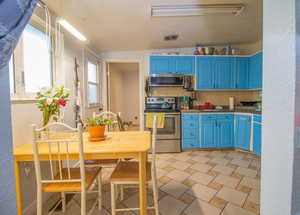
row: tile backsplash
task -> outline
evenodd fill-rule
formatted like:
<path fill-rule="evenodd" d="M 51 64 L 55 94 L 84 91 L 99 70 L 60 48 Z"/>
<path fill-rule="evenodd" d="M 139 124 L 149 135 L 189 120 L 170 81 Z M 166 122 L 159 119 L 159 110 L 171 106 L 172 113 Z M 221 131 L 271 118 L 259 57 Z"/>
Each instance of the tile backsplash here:
<path fill-rule="evenodd" d="M 194 106 L 198 106 L 201 105 L 206 102 L 209 102 L 215 105 L 228 106 L 229 104 L 229 97 L 234 97 L 235 99 L 235 105 L 240 105 L 240 101 L 260 101 L 259 94 L 260 91 L 255 90 L 253 91 L 248 90 L 240 91 L 235 91 L 229 90 L 231 91 L 195 91 L 196 93 L 196 98 L 197 98 L 194 102 Z M 181 88 L 171 87 L 157 87 L 152 90 L 151 95 L 152 96 L 192 96 L 192 92 L 187 91 Z"/>

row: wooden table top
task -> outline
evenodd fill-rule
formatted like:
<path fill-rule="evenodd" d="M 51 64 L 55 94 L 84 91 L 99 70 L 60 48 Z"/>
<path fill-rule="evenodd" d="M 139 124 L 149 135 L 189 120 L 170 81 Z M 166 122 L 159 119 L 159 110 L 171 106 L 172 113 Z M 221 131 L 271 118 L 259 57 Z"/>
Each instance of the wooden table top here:
<path fill-rule="evenodd" d="M 93 142 L 89 141 L 88 137 L 88 133 L 83 133 L 84 153 L 85 159 L 110 159 L 114 157 L 118 158 L 122 157 L 136 157 L 136 154 L 140 152 L 146 152 L 150 150 L 151 144 L 151 135 L 149 131 L 124 131 L 120 132 L 107 132 L 107 136 L 106 140 L 98 142 Z M 33 148 L 32 143 L 27 143 L 14 147 L 14 156 L 17 161 L 33 161 Z M 78 148 L 78 143 L 69 143 L 69 153 L 72 157 L 74 159 L 78 158 L 79 151 Z M 45 157 L 40 160 L 47 160 L 48 150 L 48 144 L 40 143 L 39 146 L 39 151 L 40 155 L 45 155 Z M 55 147 L 50 150 L 53 152 L 57 151 Z M 63 148 L 60 153 L 64 154 Z"/>

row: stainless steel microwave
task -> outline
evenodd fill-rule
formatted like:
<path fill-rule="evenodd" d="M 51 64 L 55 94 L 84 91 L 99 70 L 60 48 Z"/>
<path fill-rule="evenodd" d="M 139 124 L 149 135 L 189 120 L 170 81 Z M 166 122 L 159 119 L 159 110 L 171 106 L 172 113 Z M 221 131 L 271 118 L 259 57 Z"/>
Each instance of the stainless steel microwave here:
<path fill-rule="evenodd" d="M 162 74 L 158 75 L 157 74 L 153 75 L 150 75 L 148 80 L 149 82 L 149 86 L 152 87 L 182 87 L 186 89 L 192 89 L 193 87 L 193 79 L 192 75 L 187 75 L 169 74 Z"/>

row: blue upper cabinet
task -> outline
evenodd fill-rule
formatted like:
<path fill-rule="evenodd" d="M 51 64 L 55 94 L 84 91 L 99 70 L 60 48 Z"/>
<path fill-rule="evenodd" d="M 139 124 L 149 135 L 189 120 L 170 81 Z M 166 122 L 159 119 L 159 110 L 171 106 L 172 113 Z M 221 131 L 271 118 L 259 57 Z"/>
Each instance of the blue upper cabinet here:
<path fill-rule="evenodd" d="M 235 118 L 235 147 L 238 148 L 245 150 L 249 150 L 250 149 L 250 145 L 251 125 L 251 116 L 247 115 L 236 115 Z"/>
<path fill-rule="evenodd" d="M 232 89 L 248 89 L 249 85 L 249 58 L 247 57 L 234 57 L 233 61 L 233 76 Z"/>
<path fill-rule="evenodd" d="M 195 74 L 195 57 L 191 56 L 174 56 L 176 57 L 172 57 L 175 62 L 175 73 L 178 74 L 192 75 Z"/>
<path fill-rule="evenodd" d="M 213 62 L 213 58 L 211 57 L 196 57 L 196 89 L 207 90 L 214 89 L 214 79 Z"/>
<path fill-rule="evenodd" d="M 262 79 L 263 73 L 262 75 L 263 67 L 262 63 L 263 61 L 263 56 L 261 52 L 250 57 L 249 64 L 249 88 L 252 89 L 261 89 L 262 87 Z"/>
<path fill-rule="evenodd" d="M 168 56 L 150 56 L 150 74 L 167 74 L 169 73 L 171 69 L 170 66 L 171 65 L 170 61 L 170 57 Z"/>
<path fill-rule="evenodd" d="M 150 56 L 150 74 L 182 74 L 191 75 L 195 73 L 195 57 L 191 56 Z"/>
<path fill-rule="evenodd" d="M 214 81 L 214 88 L 217 89 L 231 89 L 232 87 L 232 80 L 233 64 L 232 57 L 214 57 L 213 60 Z"/>

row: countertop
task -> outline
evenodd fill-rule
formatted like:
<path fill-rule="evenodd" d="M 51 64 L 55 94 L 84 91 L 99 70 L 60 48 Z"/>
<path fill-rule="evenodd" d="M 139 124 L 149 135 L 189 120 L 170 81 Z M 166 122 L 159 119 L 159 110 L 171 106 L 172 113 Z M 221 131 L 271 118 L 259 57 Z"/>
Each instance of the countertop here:
<path fill-rule="evenodd" d="M 261 111 L 245 109 L 241 109 L 237 108 L 234 110 L 224 109 L 218 110 L 214 110 L 208 111 L 210 110 L 205 111 L 197 109 L 181 110 L 181 113 L 243 113 L 256 114 L 261 115 Z"/>

